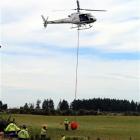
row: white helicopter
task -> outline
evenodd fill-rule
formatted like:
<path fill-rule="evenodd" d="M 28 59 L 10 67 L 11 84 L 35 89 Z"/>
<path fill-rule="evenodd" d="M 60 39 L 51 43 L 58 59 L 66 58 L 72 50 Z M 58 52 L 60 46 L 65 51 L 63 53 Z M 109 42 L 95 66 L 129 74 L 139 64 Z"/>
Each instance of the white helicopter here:
<path fill-rule="evenodd" d="M 94 23 L 97 19 L 90 13 L 83 13 L 79 12 L 82 10 L 87 11 L 101 11 L 105 12 L 107 10 L 101 10 L 85 9 L 81 9 L 80 6 L 79 1 L 77 0 L 77 7 L 76 9 L 72 9 L 72 10 L 76 10 L 78 12 L 74 13 L 70 14 L 72 15 L 68 15 L 68 18 L 60 19 L 58 20 L 48 21 L 48 16 L 45 20 L 45 18 L 42 14 L 43 23 L 45 28 L 47 27 L 47 24 L 74 24 L 77 26 L 71 28 L 76 28 L 80 30 L 81 29 L 88 29 L 92 27 L 91 23 Z"/>

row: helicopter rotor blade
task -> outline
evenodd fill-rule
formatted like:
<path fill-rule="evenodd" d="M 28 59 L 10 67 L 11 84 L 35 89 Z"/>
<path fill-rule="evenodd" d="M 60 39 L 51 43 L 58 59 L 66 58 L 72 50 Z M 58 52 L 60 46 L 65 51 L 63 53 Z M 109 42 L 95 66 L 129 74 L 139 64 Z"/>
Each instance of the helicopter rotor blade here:
<path fill-rule="evenodd" d="M 99 10 L 89 9 L 70 9 L 73 10 L 78 10 L 80 13 L 80 10 L 83 11 L 81 10 L 86 11 L 94 11 L 97 12 L 95 11 L 100 12 L 106 12 L 108 10 Z"/>
<path fill-rule="evenodd" d="M 77 8 L 72 10 L 77 10 L 78 14 L 80 11 L 80 7 L 79 0 L 76 1 L 77 5 Z"/>
<path fill-rule="evenodd" d="M 88 9 L 81 9 L 79 10 L 91 11 L 97 11 L 102 12 L 106 12 L 106 10 L 100 10 Z"/>
<path fill-rule="evenodd" d="M 78 0 L 77 1 L 77 10 L 80 10 L 80 5 Z"/>
<path fill-rule="evenodd" d="M 57 10 L 52 10 L 52 12 L 61 12 L 66 11 L 64 12 L 68 11 L 72 11 L 68 9 L 59 9 Z"/>

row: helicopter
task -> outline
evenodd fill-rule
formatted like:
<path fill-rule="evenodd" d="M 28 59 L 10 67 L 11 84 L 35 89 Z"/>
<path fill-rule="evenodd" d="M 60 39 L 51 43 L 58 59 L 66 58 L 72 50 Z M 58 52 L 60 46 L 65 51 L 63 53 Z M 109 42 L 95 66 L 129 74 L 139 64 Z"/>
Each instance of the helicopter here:
<path fill-rule="evenodd" d="M 76 10 L 78 12 L 73 13 L 66 18 L 57 20 L 49 21 L 48 20 L 48 16 L 45 20 L 45 18 L 42 14 L 41 16 L 43 20 L 44 27 L 46 28 L 48 24 L 70 24 L 75 25 L 77 26 L 72 26 L 72 30 L 74 28 L 76 28 L 80 30 L 84 29 L 88 29 L 92 27 L 92 25 L 91 24 L 95 22 L 96 22 L 97 19 L 90 13 L 83 13 L 80 11 L 99 11 L 104 12 L 107 10 L 98 10 L 88 9 L 84 9 L 80 8 L 80 5 L 79 0 L 75 1 L 77 2 L 77 7 L 76 9 L 72 9 L 72 10 Z"/>

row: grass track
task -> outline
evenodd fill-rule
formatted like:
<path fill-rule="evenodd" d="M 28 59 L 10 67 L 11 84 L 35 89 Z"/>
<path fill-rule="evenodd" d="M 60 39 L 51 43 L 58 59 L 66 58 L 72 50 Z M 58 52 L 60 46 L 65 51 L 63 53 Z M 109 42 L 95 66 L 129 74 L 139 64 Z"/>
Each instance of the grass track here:
<path fill-rule="evenodd" d="M 79 129 L 75 131 L 67 131 L 69 132 L 64 131 L 63 125 L 61 123 L 63 122 L 64 118 L 68 118 L 71 121 L 75 118 L 71 116 L 67 117 L 63 116 L 51 116 L 31 115 L 16 115 L 18 114 L 14 115 L 13 116 L 18 124 L 19 125 L 26 124 L 29 128 L 32 134 L 40 133 L 41 125 L 47 123 L 48 125 L 48 134 L 52 139 L 53 140 L 60 140 L 61 133 L 62 134 L 74 136 L 90 136 L 91 140 L 96 140 L 98 136 L 99 138 L 100 136 L 101 140 L 129 140 L 130 136 L 132 137 L 132 140 L 140 140 L 140 117 L 130 116 L 78 116 L 77 119 L 80 125 Z"/>

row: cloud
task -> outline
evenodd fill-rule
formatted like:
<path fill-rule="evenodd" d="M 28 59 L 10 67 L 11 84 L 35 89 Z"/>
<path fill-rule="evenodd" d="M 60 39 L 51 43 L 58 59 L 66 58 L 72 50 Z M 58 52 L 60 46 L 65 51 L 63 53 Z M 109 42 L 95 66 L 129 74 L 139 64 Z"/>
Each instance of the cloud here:
<path fill-rule="evenodd" d="M 50 58 L 46 59 L 39 57 L 28 56 L 24 57 L 15 56 L 15 60 L 10 63 L 6 64 L 2 67 L 2 74 L 3 76 L 2 81 L 3 85 L 3 89 L 8 89 L 13 91 L 13 89 L 20 89 L 18 94 L 22 94 L 22 89 L 27 92 L 30 92 L 30 96 L 32 96 L 36 93 L 42 96 L 46 93 L 45 98 L 48 94 L 49 98 L 51 94 L 53 98 L 56 96 L 60 98 L 64 97 L 71 101 L 74 93 L 75 77 L 75 59 L 69 56 L 57 56 Z M 110 96 L 116 98 L 120 97 L 121 98 L 135 99 L 135 101 L 138 96 L 139 88 L 139 79 L 133 77 L 138 77 L 139 68 L 138 66 L 139 62 L 131 61 L 115 61 L 117 62 L 99 60 L 93 59 L 95 60 L 88 60 L 84 58 L 79 58 L 78 82 L 78 98 L 84 98 L 84 97 L 88 98 L 97 97 L 108 97 Z M 3 63 L 10 60 L 6 59 Z M 3 93 L 4 100 L 6 96 Z M 132 95 L 133 92 L 133 97 Z"/>

